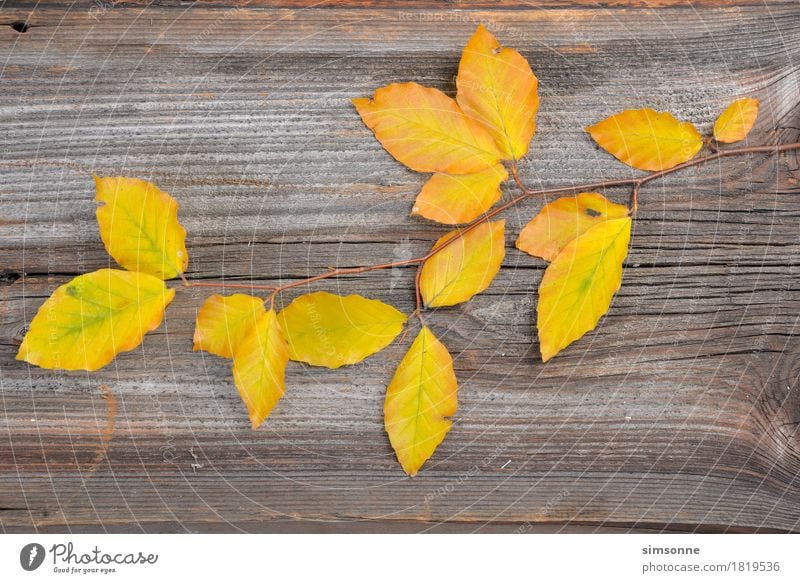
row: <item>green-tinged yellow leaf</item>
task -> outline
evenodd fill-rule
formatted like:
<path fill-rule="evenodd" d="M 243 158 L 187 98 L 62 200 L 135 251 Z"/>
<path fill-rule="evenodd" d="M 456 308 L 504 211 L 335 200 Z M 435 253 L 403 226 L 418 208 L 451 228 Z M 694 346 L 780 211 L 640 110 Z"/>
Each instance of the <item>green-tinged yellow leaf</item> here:
<path fill-rule="evenodd" d="M 365 124 L 369 127 L 386 150 L 399 161 L 414 170 L 421 172 L 442 172 L 456 174 L 465 174 L 478 172 L 494 165 L 500 160 L 501 154 L 491 135 L 481 125 L 464 114 L 453 99 L 438 90 L 410 82 L 389 85 L 376 91 L 373 99 L 357 98 L 352 101 Z"/>
<path fill-rule="evenodd" d="M 631 217 L 625 217 L 600 222 L 566 245 L 546 270 L 539 288 L 538 317 L 537 322 L 542 360 L 547 361 L 570 344 L 594 328 L 601 317 L 608 311 L 613 297 L 621 283 L 623 261 L 627 255 L 631 229 Z"/>
<path fill-rule="evenodd" d="M 425 462 L 431 457 L 450 429 L 452 422 L 449 417 L 455 414 L 457 407 L 457 380 L 454 372 L 452 359 L 446 348 L 427 327 L 423 327 L 400 363 L 387 389 L 384 410 L 385 427 L 394 450 L 405 472 L 410 476 L 414 476 Z"/>
<path fill-rule="evenodd" d="M 470 222 L 483 214 L 493 206 L 501 196 L 500 184 L 508 178 L 508 174 L 504 167 L 498 164 L 483 171 L 471 174 L 457 175 L 437 173 L 433 175 L 423 187 L 414 204 L 412 214 L 445 224 L 461 224 Z"/>
<path fill-rule="evenodd" d="M 257 429 L 271 412 L 284 393 L 285 387 L 285 368 L 289 358 L 287 343 L 283 336 L 276 314 L 273 309 L 262 313 L 255 325 L 251 327 L 236 348 L 234 356 L 233 369 L 234 382 L 247 408 L 253 429 Z"/>
<path fill-rule="evenodd" d="M 457 79 L 457 102 L 465 113 L 482 122 L 494 137 L 505 159 L 520 159 L 525 155 L 536 128 L 535 119 L 539 104 L 538 81 L 525 58 L 512 48 L 503 48 L 486 28 L 480 25 L 464 49 L 460 63 Z"/>
<path fill-rule="evenodd" d="M 243 294 L 234 294 L 230 296 L 215 294 L 208 298 L 198 312 L 194 336 L 194 350 L 202 350 L 226 358 L 232 358 L 238 345 L 265 312 L 263 299 Z"/>
<path fill-rule="evenodd" d="M 71 370 L 96 370 L 110 363 L 118 353 L 132 350 L 140 344 L 144 335 L 160 325 L 165 309 L 174 297 L 175 291 L 167 288 L 162 280 L 147 274 L 108 269 L 100 270 L 79 276 L 57 288 L 38 310 L 21 345 L 16 358 L 43 368 Z"/>
<path fill-rule="evenodd" d="M 186 232 L 178 221 L 177 214 L 179 205 L 172 197 L 149 182 L 135 178 L 95 176 L 96 190 L 96 200 L 101 203 L 96 212 L 101 237 L 109 254 L 122 266 L 129 270 L 147 273 L 163 279 L 170 279 L 185 272 L 188 264 L 188 256 L 185 244 Z"/>
<path fill-rule="evenodd" d="M 341 296 L 323 292 L 315 292 L 298 297 L 277 316 L 289 346 L 289 355 L 292 360 L 304 362 L 312 365 L 333 368 L 356 363 L 386 347 L 401 332 L 407 317 L 393 307 L 378 300 L 368 299 L 358 295 Z"/>
<path fill-rule="evenodd" d="M 441 249 L 426 261 L 422 269 L 420 279 L 420 289 L 425 305 L 431 307 L 449 306 L 464 302 L 487 288 L 498 272 L 505 254 L 504 229 L 505 220 L 483 223 L 469 231 L 458 240 Z M 434 244 L 433 248 L 439 247 L 460 232 L 456 230 L 448 233 L 442 237 Z"/>
<path fill-rule="evenodd" d="M 573 197 L 562 197 L 544 206 L 535 218 L 523 228 L 516 242 L 517 248 L 532 255 L 552 262 L 566 245 L 595 225 L 601 222 L 628 216 L 630 210 L 626 206 L 613 203 L 599 193 L 581 193 Z"/>
<path fill-rule="evenodd" d="M 730 143 L 740 141 L 746 138 L 755 123 L 758 114 L 759 106 L 759 101 L 752 98 L 743 98 L 735 101 L 725 109 L 716 121 L 713 130 L 713 134 L 716 141 L 724 143 Z"/>
<path fill-rule="evenodd" d="M 702 137 L 690 122 L 680 122 L 667 112 L 660 113 L 647 108 L 636 110 L 627 110 L 612 116 L 586 129 L 598 144 L 621 161 L 637 169 L 655 171 L 669 169 L 694 157 L 703 145 Z"/>

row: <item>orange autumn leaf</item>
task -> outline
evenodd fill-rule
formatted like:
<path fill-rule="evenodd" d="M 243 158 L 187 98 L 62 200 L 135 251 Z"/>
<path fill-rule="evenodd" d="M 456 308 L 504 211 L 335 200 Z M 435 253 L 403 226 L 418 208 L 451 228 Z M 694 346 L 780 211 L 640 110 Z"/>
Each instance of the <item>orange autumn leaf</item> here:
<path fill-rule="evenodd" d="M 20 347 L 16 358 L 46 369 L 81 370 L 94 371 L 110 363 L 117 354 L 134 349 L 140 344 L 145 334 L 160 325 L 166 307 L 173 299 L 176 290 L 167 288 L 162 280 L 149 274 L 111 269 L 103 269 L 78 276 L 56 289 L 38 310 Z"/>
<path fill-rule="evenodd" d="M 226 358 L 232 358 L 238 345 L 265 312 L 263 299 L 243 294 L 234 294 L 230 296 L 215 294 L 206 299 L 197 316 L 195 329 L 193 351 L 202 350 Z"/>
<path fill-rule="evenodd" d="M 622 276 L 622 263 L 627 255 L 632 223 L 631 218 L 627 217 L 601 221 L 567 244 L 547 268 L 539 288 L 537 324 L 542 360 L 546 362 L 570 344 L 595 327 L 600 319 L 609 309 L 613 296 L 620 287 Z"/>
<path fill-rule="evenodd" d="M 424 263 L 420 276 L 420 291 L 425 305 L 429 307 L 452 306 L 466 301 L 487 288 L 498 272 L 505 254 L 504 231 L 505 220 L 483 223 L 470 230 L 457 240 L 439 250 Z M 448 233 L 434 243 L 434 249 L 457 235 L 460 231 L 456 230 Z"/>
<path fill-rule="evenodd" d="M 544 206 L 534 219 L 523 228 L 516 242 L 517 248 L 532 255 L 552 262 L 566 245 L 595 225 L 603 221 L 629 216 L 629 210 L 626 206 L 613 203 L 598 193 L 588 192 L 572 197 L 562 197 Z"/>
<path fill-rule="evenodd" d="M 186 232 L 178 221 L 177 213 L 179 205 L 170 195 L 160 190 L 155 184 L 136 178 L 95 176 L 96 190 L 96 200 L 102 204 L 95 210 L 102 240 L 109 254 L 122 266 L 132 271 L 145 272 L 165 280 L 173 278 L 185 272 L 188 264 L 188 255 L 185 244 Z"/>
<path fill-rule="evenodd" d="M 271 412 L 285 392 L 285 369 L 289 359 L 287 342 L 284 338 L 274 309 L 260 315 L 258 320 L 239 342 L 234 355 L 233 370 L 234 382 L 247 409 L 253 429 L 257 429 Z"/>
<path fill-rule="evenodd" d="M 731 143 L 743 140 L 749 133 L 755 123 L 758 114 L 759 106 L 759 101 L 752 98 L 743 98 L 735 101 L 726 108 L 715 122 L 713 130 L 713 136 L 717 142 L 726 143 Z"/>
<path fill-rule="evenodd" d="M 457 79 L 457 102 L 465 113 L 482 122 L 494 137 L 505 159 L 519 160 L 527 153 L 529 143 L 536 130 L 535 116 L 539 107 L 538 81 L 526 59 L 513 49 L 501 46 L 492 34 L 484 27 L 480 25 L 464 49 L 459 67 Z"/>
<path fill-rule="evenodd" d="M 384 422 L 391 444 L 404 471 L 410 476 L 415 476 L 420 468 L 433 454 L 452 426 L 451 416 L 457 411 L 457 381 L 453 368 L 453 361 L 446 348 L 427 327 L 423 327 L 400 363 L 387 389 L 384 406 Z"/>
<path fill-rule="evenodd" d="M 478 172 L 497 164 L 502 155 L 489 132 L 478 123 L 464 114 L 454 100 L 437 89 L 423 87 L 415 82 L 392 84 L 376 90 L 373 99 L 359 98 L 352 100 L 364 123 L 369 127 L 386 150 L 399 161 L 415 171 L 463 174 Z"/>
<path fill-rule="evenodd" d="M 702 138 L 693 125 L 688 122 L 680 122 L 667 112 L 660 113 L 648 108 L 635 110 L 626 110 L 585 129 L 598 144 L 622 162 L 640 170 L 657 171 L 668 169 L 693 158 L 704 144 Z"/>
<path fill-rule="evenodd" d="M 500 184 L 508 178 L 508 173 L 502 165 L 498 164 L 480 172 L 463 175 L 457 175 L 438 173 L 433 175 L 423 187 L 414 204 L 412 214 L 445 224 L 461 224 L 470 222 L 488 211 L 499 199 L 501 195 Z"/>

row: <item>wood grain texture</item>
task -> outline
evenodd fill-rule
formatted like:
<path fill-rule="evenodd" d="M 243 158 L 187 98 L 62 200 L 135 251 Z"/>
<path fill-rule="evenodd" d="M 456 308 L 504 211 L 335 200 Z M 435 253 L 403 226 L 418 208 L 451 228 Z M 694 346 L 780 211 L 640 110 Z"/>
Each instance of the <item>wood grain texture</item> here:
<path fill-rule="evenodd" d="M 77 2 L 1 5 L 0 23 L 30 22 L 27 33 L 0 25 L 0 130 L 3 144 L 0 190 L 0 524 L 5 532 L 312 531 L 474 532 L 647 531 L 800 531 L 800 392 L 799 283 L 800 164 L 796 153 L 726 159 L 651 183 L 643 190 L 622 287 L 601 326 L 544 366 L 536 359 L 534 298 L 545 264 L 513 249 L 513 237 L 542 204 L 531 200 L 507 213 L 508 250 L 503 269 L 491 288 L 468 304 L 428 314 L 428 322 L 452 353 L 461 388 L 454 428 L 416 479 L 405 479 L 385 436 L 381 416 L 384 390 L 412 335 L 359 365 L 332 371 L 290 364 L 285 397 L 262 429 L 252 432 L 225 361 L 190 351 L 194 316 L 209 290 L 180 289 L 161 328 L 101 372 L 92 375 L 43 371 L 13 360 L 26 326 L 48 293 L 73 275 L 109 265 L 96 228 L 90 171 L 151 179 L 181 202 L 180 216 L 189 233 L 190 277 L 268 283 L 304 277 L 326 269 L 408 258 L 425 251 L 447 229 L 407 216 L 425 177 L 405 170 L 381 149 L 348 102 L 392 81 L 414 80 L 452 93 L 460 50 L 479 21 L 528 58 L 540 81 L 539 128 L 521 175 L 533 187 L 634 175 L 593 145 L 581 128 L 627 107 L 664 109 L 708 132 L 717 113 L 736 96 L 753 95 L 763 101 L 753 143 L 796 141 L 800 132 L 800 14 L 795 3 L 715 8 L 710 0 L 695 8 L 606 9 L 587 4 L 575 9 L 402 12 L 358 2 L 311 10 L 213 8 L 206 5 L 154 8 Z M 407 312 L 413 308 L 413 267 L 316 284 L 313 289 L 378 297 Z M 606 195 L 623 203 L 629 192 L 611 189 Z"/>
<path fill-rule="evenodd" d="M 764 0 L 14 0 L 14 6 L 40 10 L 46 8 L 85 9 L 85 4 L 102 9 L 151 8 L 174 8 L 185 9 L 208 8 L 225 9 L 235 8 L 262 9 L 392 9 L 414 11 L 437 9 L 435 13 L 442 14 L 439 18 L 443 21 L 447 18 L 446 14 L 455 10 L 493 9 L 514 10 L 582 8 L 595 9 L 646 9 L 692 7 L 696 8 L 754 6 L 766 7 L 794 3 L 794 0 L 771 0 L 765 5 Z M 431 13 L 426 19 L 433 20 L 438 18 Z M 9 5 L 13 2 L 3 1 Z"/>

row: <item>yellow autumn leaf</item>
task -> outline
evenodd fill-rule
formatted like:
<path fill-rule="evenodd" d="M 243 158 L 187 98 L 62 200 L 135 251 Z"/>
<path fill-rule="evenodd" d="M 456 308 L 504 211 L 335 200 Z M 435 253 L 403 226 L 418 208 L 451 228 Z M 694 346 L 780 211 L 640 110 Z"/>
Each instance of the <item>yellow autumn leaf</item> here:
<path fill-rule="evenodd" d="M 234 294 L 230 296 L 215 294 L 206 299 L 197 316 L 194 337 L 194 351 L 201 350 L 226 358 L 232 358 L 238 345 L 265 312 L 263 299 L 243 294 Z"/>
<path fill-rule="evenodd" d="M 237 346 L 234 354 L 233 371 L 234 382 L 247 409 L 253 429 L 257 429 L 271 412 L 285 392 L 285 369 L 289 358 L 287 343 L 283 336 L 275 311 L 270 310 L 262 313 Z"/>
<path fill-rule="evenodd" d="M 101 203 L 96 212 L 101 237 L 108 252 L 119 264 L 129 270 L 147 273 L 163 279 L 171 279 L 185 272 L 188 265 L 188 256 L 185 244 L 186 232 L 178 221 L 177 214 L 179 205 L 170 195 L 161 191 L 155 184 L 135 178 L 95 176 L 96 190 L 96 200 Z"/>
<path fill-rule="evenodd" d="M 314 292 L 297 298 L 281 311 L 278 317 L 289 347 L 289 355 L 292 360 L 304 362 L 312 365 L 333 368 L 356 363 L 388 346 L 402 330 L 407 317 L 393 307 L 378 300 L 368 299 L 358 295 L 341 296 L 324 292 Z"/>
<path fill-rule="evenodd" d="M 451 306 L 468 300 L 488 287 L 498 272 L 505 254 L 504 230 L 505 220 L 483 223 L 469 231 L 457 240 L 438 251 L 425 262 L 420 275 L 420 289 L 425 305 L 431 307 Z M 434 249 L 458 234 L 460 230 L 454 230 L 443 236 L 433 245 Z"/>
<path fill-rule="evenodd" d="M 759 106 L 759 101 L 752 98 L 743 98 L 732 102 L 722 113 L 715 122 L 713 130 L 713 136 L 717 142 L 728 143 L 736 142 L 745 139 L 755 123 L 758 114 Z"/>
<path fill-rule="evenodd" d="M 501 154 L 492 137 L 481 125 L 464 114 L 455 101 L 437 89 L 428 88 L 412 82 L 391 84 L 376 91 L 373 99 L 359 98 L 352 100 L 364 123 L 369 127 L 386 150 L 399 161 L 414 170 L 421 172 L 442 172 L 456 174 L 474 173 L 495 165 L 501 159 Z"/>
<path fill-rule="evenodd" d="M 532 255 L 552 262 L 566 245 L 595 225 L 601 222 L 628 216 L 629 210 L 627 206 L 613 203 L 598 193 L 588 192 L 572 197 L 562 197 L 544 206 L 534 219 L 523 228 L 516 242 L 517 248 Z"/>
<path fill-rule="evenodd" d="M 520 159 L 525 155 L 536 128 L 535 119 L 539 104 L 537 79 L 525 58 L 513 49 L 501 47 L 493 35 L 481 24 L 464 49 L 460 63 L 457 78 L 457 102 L 464 112 L 482 122 L 494 137 L 505 159 Z"/>
<path fill-rule="evenodd" d="M 452 426 L 450 418 L 457 411 L 457 380 L 454 372 L 452 359 L 446 348 L 427 327 L 423 327 L 400 363 L 387 389 L 384 407 L 384 423 L 392 446 L 405 472 L 413 477 L 434 452 Z"/>
<path fill-rule="evenodd" d="M 501 196 L 500 184 L 509 177 L 505 168 L 499 164 L 482 171 L 471 174 L 457 175 L 438 173 L 433 175 L 423 187 L 414 204 L 412 214 L 445 224 L 459 224 L 468 223 L 482 215 L 494 205 Z"/>
<path fill-rule="evenodd" d="M 90 273 L 84 274 L 57 288 L 38 310 L 20 347 L 16 358 L 46 369 L 81 370 L 94 371 L 110 363 L 118 353 L 132 350 L 140 344 L 144 335 L 160 325 L 166 307 L 174 297 L 175 291 L 167 288 L 162 280 L 147 274 L 110 269 L 103 269 Z"/>
<path fill-rule="evenodd" d="M 610 117 L 586 129 L 598 144 L 621 161 L 637 169 L 655 171 L 669 169 L 694 157 L 703 145 L 702 137 L 691 123 L 678 121 L 668 112 L 659 113 L 646 107 L 646 109 L 626 110 Z"/>
<path fill-rule="evenodd" d="M 600 222 L 566 245 L 546 270 L 539 288 L 538 314 L 537 323 L 542 358 L 545 363 L 556 354 L 594 328 L 599 320 L 609 309 L 613 296 L 620 287 L 622 276 L 622 263 L 627 255 L 632 223 L 630 216 Z"/>

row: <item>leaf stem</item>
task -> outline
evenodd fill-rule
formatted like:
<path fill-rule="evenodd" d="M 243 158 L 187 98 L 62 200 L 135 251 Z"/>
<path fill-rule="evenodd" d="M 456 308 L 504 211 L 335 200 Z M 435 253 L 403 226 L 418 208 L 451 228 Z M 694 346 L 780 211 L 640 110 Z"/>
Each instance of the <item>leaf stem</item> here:
<path fill-rule="evenodd" d="M 638 209 L 638 201 L 639 191 L 642 184 L 638 182 L 633 184 L 630 203 L 631 215 L 635 214 Z"/>

